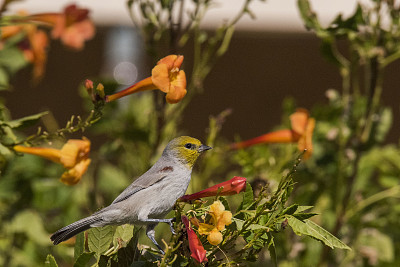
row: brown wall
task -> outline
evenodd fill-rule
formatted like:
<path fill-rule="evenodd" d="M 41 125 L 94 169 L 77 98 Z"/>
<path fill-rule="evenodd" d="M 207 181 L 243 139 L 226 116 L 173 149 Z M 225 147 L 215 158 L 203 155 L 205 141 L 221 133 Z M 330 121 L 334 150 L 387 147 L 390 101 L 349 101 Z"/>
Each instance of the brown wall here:
<path fill-rule="evenodd" d="M 188 130 L 188 134 L 202 138 L 210 115 L 215 115 L 227 108 L 233 108 L 233 113 L 228 119 L 221 134 L 230 139 L 237 133 L 243 138 L 249 138 L 266 132 L 281 121 L 282 100 L 289 95 L 297 100 L 298 106 L 309 108 L 316 103 L 326 103 L 325 91 L 330 88 L 340 89 L 341 81 L 336 69 L 321 57 L 319 51 L 319 42 L 312 34 L 304 33 L 239 33 L 235 35 L 226 55 L 220 59 L 205 83 L 205 93 L 194 98 L 184 117 L 184 127 Z M 5 99 L 15 118 L 50 109 L 63 126 L 72 114 L 82 113 L 80 100 L 76 89 L 79 83 L 85 79 L 98 76 L 101 72 L 105 51 L 104 41 L 107 35 L 108 28 L 100 28 L 95 39 L 88 43 L 85 50 L 81 52 L 75 52 L 64 49 L 58 42 L 52 42 L 46 76 L 37 86 L 32 87 L 29 82 L 29 70 L 22 71 L 14 80 L 14 90 L 10 92 L 1 92 L 0 96 Z M 399 136 L 400 62 L 387 69 L 383 99 L 386 104 L 392 106 L 395 116 L 394 125 L 389 137 L 391 141 L 397 142 Z M 149 70 L 148 66 L 139 71 L 139 77 L 143 79 Z M 191 58 L 187 55 L 186 60 Z"/>

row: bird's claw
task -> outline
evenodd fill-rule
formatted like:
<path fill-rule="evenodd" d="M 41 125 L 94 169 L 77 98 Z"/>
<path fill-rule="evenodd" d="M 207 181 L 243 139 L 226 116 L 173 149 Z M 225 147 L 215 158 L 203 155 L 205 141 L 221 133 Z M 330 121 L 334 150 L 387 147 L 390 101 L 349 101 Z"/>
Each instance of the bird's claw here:
<path fill-rule="evenodd" d="M 176 235 L 176 233 L 173 227 L 173 222 L 177 220 L 176 219 L 175 217 L 173 218 L 171 218 L 169 223 L 171 232 L 173 235 Z"/>

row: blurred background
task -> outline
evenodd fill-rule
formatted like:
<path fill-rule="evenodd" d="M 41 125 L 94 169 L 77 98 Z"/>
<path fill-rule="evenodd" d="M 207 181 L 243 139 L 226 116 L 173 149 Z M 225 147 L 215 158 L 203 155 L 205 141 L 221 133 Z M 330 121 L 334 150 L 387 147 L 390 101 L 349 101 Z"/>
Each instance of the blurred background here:
<path fill-rule="evenodd" d="M 315 102 L 324 103 L 326 90 L 332 88 L 341 89 L 341 79 L 335 68 L 323 59 L 319 51 L 320 41 L 305 29 L 298 13 L 295 1 L 285 0 L 271 0 L 266 2 L 259 1 L 252 4 L 255 20 L 247 16 L 239 22 L 228 52 L 220 59 L 206 80 L 204 93 L 194 98 L 184 115 L 184 123 L 188 135 L 203 138 L 209 115 L 215 115 L 227 108 L 232 108 L 233 112 L 224 125 L 221 134 L 231 141 L 237 133 L 244 139 L 250 138 L 266 132 L 281 121 L 282 100 L 291 96 L 300 107 L 310 108 Z M 91 10 L 90 14 L 97 26 L 96 37 L 87 43 L 84 50 L 79 52 L 69 50 L 55 40 L 50 46 L 46 75 L 37 85 L 31 85 L 31 71 L 25 68 L 13 79 L 14 90 L 0 93 L 15 118 L 49 109 L 62 126 L 74 114 L 81 114 L 81 103 L 77 88 L 84 79 L 95 77 L 106 77 L 117 80 L 122 88 L 149 75 L 152 66 L 146 54 L 140 34 L 134 28 L 128 13 L 124 0 L 110 1 L 88 0 L 90 1 L 73 1 L 81 6 Z M 399 62 L 394 62 L 387 70 L 385 79 L 383 101 L 394 109 L 394 124 L 387 140 L 397 142 L 399 134 L 399 122 L 400 76 L 396 75 L 400 68 Z M 340 12 L 345 15 L 354 12 L 356 1 L 345 0 L 337 1 L 311 1 L 322 22 L 327 24 Z M 208 13 L 203 25 L 205 29 L 213 30 L 226 19 L 232 17 L 243 4 L 240 0 L 222 0 Z M 60 10 L 71 1 L 61 1 L 31 0 L 11 5 L 10 14 L 24 8 L 31 13 Z M 192 52 L 189 48 L 185 53 L 185 71 L 190 72 Z"/>

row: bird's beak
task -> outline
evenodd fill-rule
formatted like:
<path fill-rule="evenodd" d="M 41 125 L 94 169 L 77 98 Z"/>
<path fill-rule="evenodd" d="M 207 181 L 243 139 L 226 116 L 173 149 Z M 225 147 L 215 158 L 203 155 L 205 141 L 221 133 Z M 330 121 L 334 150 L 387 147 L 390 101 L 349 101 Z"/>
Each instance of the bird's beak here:
<path fill-rule="evenodd" d="M 198 152 L 201 152 L 212 149 L 212 147 L 205 145 L 201 144 L 203 145 L 200 145 L 199 149 L 198 147 Z"/>

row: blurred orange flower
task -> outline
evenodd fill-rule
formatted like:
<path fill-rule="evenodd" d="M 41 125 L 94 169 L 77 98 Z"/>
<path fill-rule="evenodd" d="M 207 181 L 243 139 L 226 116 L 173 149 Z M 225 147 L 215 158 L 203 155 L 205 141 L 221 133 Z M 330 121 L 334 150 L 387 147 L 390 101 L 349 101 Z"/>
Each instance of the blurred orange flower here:
<path fill-rule="evenodd" d="M 79 8 L 74 4 L 73 4 L 66 7 L 63 13 L 46 13 L 34 14 L 22 19 L 24 21 L 40 22 L 49 25 L 53 27 L 51 34 L 53 39 L 60 39 L 66 45 L 72 48 L 77 50 L 81 50 L 84 46 L 84 42 L 91 39 L 95 33 L 95 29 L 94 25 L 88 16 L 90 10 L 86 9 Z"/>
<path fill-rule="evenodd" d="M 61 182 L 62 182 L 68 185 L 73 185 L 79 182 L 82 176 L 86 171 L 91 161 L 89 158 L 90 146 L 90 141 L 84 137 L 82 140 L 76 139 L 72 139 L 68 140 L 66 144 L 60 149 L 37 147 L 27 147 L 18 145 L 14 146 L 14 150 L 18 152 L 35 155 L 42 157 L 57 163 L 61 164 L 66 170 L 61 177 Z"/>
<path fill-rule="evenodd" d="M 186 87 L 186 78 L 184 70 L 179 70 L 183 62 L 184 57 L 181 55 L 170 55 L 165 57 L 158 61 L 157 65 L 152 69 L 152 76 L 145 79 L 119 92 L 112 95 L 106 96 L 106 102 L 110 102 L 120 98 L 124 96 L 143 91 L 159 89 L 166 94 L 166 101 L 171 104 L 178 103 L 185 96 L 187 92 Z"/>
<path fill-rule="evenodd" d="M 36 81 L 43 76 L 47 59 L 47 55 L 46 51 L 48 44 L 48 38 L 45 32 L 41 30 L 38 30 L 36 26 L 30 25 L 26 25 L 26 29 L 30 47 L 24 50 L 24 54 L 26 58 L 29 62 L 33 64 L 33 76 Z"/>
<path fill-rule="evenodd" d="M 303 158 L 308 159 L 312 154 L 313 147 L 312 144 L 312 137 L 315 126 L 315 119 L 309 117 L 309 112 L 306 110 L 301 108 L 296 110 L 297 111 L 290 116 L 291 129 L 285 129 L 272 132 L 265 134 L 261 136 L 244 141 L 232 144 L 230 149 L 237 149 L 249 147 L 257 144 L 282 143 L 297 143 L 299 151 L 306 151 Z"/>
<path fill-rule="evenodd" d="M 222 242 L 223 238 L 220 231 L 224 230 L 226 225 L 232 224 L 232 213 L 229 211 L 225 211 L 224 205 L 220 201 L 216 201 L 210 206 L 209 213 L 211 217 L 209 224 L 205 223 L 199 223 L 199 227 L 198 232 L 203 235 L 208 235 L 207 240 L 213 245 L 217 245 Z"/>
<path fill-rule="evenodd" d="M 14 36 L 20 33 L 26 34 L 26 38 L 19 42 L 18 45 L 19 49 L 23 52 L 25 59 L 33 65 L 33 76 L 36 81 L 44 74 L 45 65 L 47 60 L 47 55 L 46 51 L 48 44 L 48 38 L 45 32 L 38 29 L 35 25 L 25 24 L 20 25 L 13 25 L 1 27 L 0 32 L 1 40 L 4 40 Z"/>

